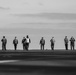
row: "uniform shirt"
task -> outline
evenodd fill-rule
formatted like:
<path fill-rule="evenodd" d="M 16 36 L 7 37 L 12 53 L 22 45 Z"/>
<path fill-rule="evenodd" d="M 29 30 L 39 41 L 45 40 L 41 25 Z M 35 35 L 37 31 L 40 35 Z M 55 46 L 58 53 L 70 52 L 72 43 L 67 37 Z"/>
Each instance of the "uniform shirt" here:
<path fill-rule="evenodd" d="M 25 44 L 26 42 L 26 38 L 22 40 L 22 44 Z"/>
<path fill-rule="evenodd" d="M 68 38 L 65 38 L 64 40 L 65 44 L 68 44 Z"/>
<path fill-rule="evenodd" d="M 30 43 L 30 39 L 28 38 L 26 38 L 26 43 Z"/>
<path fill-rule="evenodd" d="M 54 44 L 56 42 L 54 41 L 56 40 L 52 39 L 50 40 L 51 44 Z"/>
<path fill-rule="evenodd" d="M 14 39 L 13 42 L 13 44 L 18 44 L 18 40 L 16 39 Z"/>
<path fill-rule="evenodd" d="M 44 45 L 45 44 L 45 40 L 43 39 L 41 39 L 40 42 L 40 44 Z"/>
<path fill-rule="evenodd" d="M 2 41 L 2 44 L 6 44 L 7 42 L 7 40 L 8 39 L 4 38 L 0 41 Z"/>
<path fill-rule="evenodd" d="M 71 44 L 74 44 L 75 40 L 76 39 L 72 38 L 70 40 Z"/>

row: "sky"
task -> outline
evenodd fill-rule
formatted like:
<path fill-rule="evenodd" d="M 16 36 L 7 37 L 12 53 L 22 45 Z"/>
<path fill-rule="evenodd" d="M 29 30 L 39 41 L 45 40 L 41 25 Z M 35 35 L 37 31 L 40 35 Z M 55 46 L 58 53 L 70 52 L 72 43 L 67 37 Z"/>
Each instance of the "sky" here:
<path fill-rule="evenodd" d="M 2 35 L 6 35 L 6 36 L 9 40 L 10 38 L 8 46 L 9 48 L 10 44 L 12 41 L 15 35 L 17 35 L 20 40 L 21 41 L 22 37 L 27 34 L 29 34 L 33 42 L 32 41 L 31 48 L 39 48 L 39 41 L 41 36 L 44 36 L 48 44 L 47 43 L 46 48 L 50 48 L 49 43 L 48 43 L 51 37 L 54 36 L 57 41 L 57 43 L 63 43 L 62 45 L 60 44 L 56 44 L 56 48 L 64 48 L 63 44 L 64 44 L 63 40 L 66 34 L 69 38 L 72 36 L 76 37 L 75 33 L 76 31 L 76 7 L 75 9 L 76 5 L 76 0 L 0 0 L 0 35 L 1 33 L 0 38 L 1 40 L 2 36 Z M 20 49 L 21 47 L 21 43 L 19 45 Z M 36 44 L 37 42 L 37 46 Z"/>
<path fill-rule="evenodd" d="M 57 22 L 57 24 L 61 23 L 65 23 L 65 24 L 69 23 L 73 24 L 71 23 L 75 24 L 76 23 L 76 1 L 74 0 L 0 0 L 0 28 L 19 28 L 17 27 L 21 28 L 21 27 L 29 28 L 30 26 L 29 22 L 30 23 L 34 24 L 39 23 L 43 23 L 41 24 L 47 23 L 51 24 L 53 23 L 54 25 L 47 26 L 47 28 L 54 28 L 58 27 L 56 28 L 61 27 L 62 29 L 62 26 L 55 25 Z M 42 28 L 40 27 L 44 28 L 42 27 L 46 28 L 46 26 L 40 25 L 42 26 L 38 26 L 32 25 L 32 28 L 37 28 L 39 27 Z M 73 26 L 71 26 L 68 28 L 72 27 L 73 29 L 75 25 Z M 28 25 L 24 25 L 25 24 L 29 24 L 29 26 L 29 27 L 28 26 Z M 18 24 L 22 24 L 22 25 L 18 25 Z M 67 25 L 65 28 L 68 27 Z"/>
<path fill-rule="evenodd" d="M 76 7 L 75 9 L 76 5 L 76 1 L 74 0 L 0 0 L 0 3 L 1 9 L 6 9 L 6 10 L 10 9 L 11 13 L 36 13 L 40 12 L 38 13 L 43 12 L 48 12 L 53 13 L 51 12 L 58 13 L 56 12 L 62 13 L 60 12 L 65 13 L 76 13 Z"/>
<path fill-rule="evenodd" d="M 76 22 L 76 1 L 74 0 L 0 0 L 0 28 L 14 28 L 18 27 L 16 28 L 20 27 L 18 28 L 24 27 L 22 28 L 26 27 L 25 28 L 29 27 L 28 28 L 31 26 L 28 27 L 28 25 L 24 25 L 24 24 L 28 24 L 33 23 L 31 24 L 42 23 L 42 24 L 47 23 L 51 24 L 53 23 L 54 25 L 51 25 L 47 27 L 47 28 L 51 27 L 49 28 L 55 28 L 57 27 L 58 29 L 58 25 L 55 25 L 57 22 L 57 24 L 61 23 L 65 23 L 65 24 L 69 23 L 73 24 L 71 23 L 75 24 Z M 32 28 L 37 27 L 37 28 L 39 27 L 43 27 L 43 25 L 42 26 L 38 26 L 32 25 Z M 70 25 L 69 29 L 70 27 L 74 28 L 75 25 L 73 26 Z M 22 24 L 23 25 L 18 25 L 18 24 Z M 45 25 L 44 28 L 46 28 L 46 27 Z M 67 25 L 65 28 L 68 27 Z M 60 28 L 60 25 L 59 26 Z"/>

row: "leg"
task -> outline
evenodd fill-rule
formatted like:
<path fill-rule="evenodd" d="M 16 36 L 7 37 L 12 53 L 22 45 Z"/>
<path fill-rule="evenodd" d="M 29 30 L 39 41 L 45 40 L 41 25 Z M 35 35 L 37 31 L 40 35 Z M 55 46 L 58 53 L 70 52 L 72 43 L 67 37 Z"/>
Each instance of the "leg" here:
<path fill-rule="evenodd" d="M 15 46 L 15 51 L 16 49 L 16 44 Z"/>
<path fill-rule="evenodd" d="M 68 50 L 68 44 L 65 44 L 66 50 Z"/>
<path fill-rule="evenodd" d="M 53 51 L 53 47 L 52 45 L 52 49 Z"/>
<path fill-rule="evenodd" d="M 41 46 L 41 51 L 42 49 L 42 44 Z"/>
<path fill-rule="evenodd" d="M 17 49 L 17 45 L 15 43 L 14 48 L 15 46 L 15 51 Z"/>
<path fill-rule="evenodd" d="M 27 51 L 29 47 L 29 43 L 27 43 Z"/>
<path fill-rule="evenodd" d="M 73 44 L 71 49 L 73 50 Z"/>
<path fill-rule="evenodd" d="M 53 51 L 54 49 L 54 43 L 53 45 Z"/>
<path fill-rule="evenodd" d="M 67 45 L 65 43 L 65 48 L 67 51 Z"/>
<path fill-rule="evenodd" d="M 44 49 L 44 44 L 43 46 L 43 51 Z"/>
<path fill-rule="evenodd" d="M 52 44 L 51 46 L 51 51 L 52 49 Z"/>
<path fill-rule="evenodd" d="M 4 44 L 4 50 L 6 50 L 6 44 Z"/>
<path fill-rule="evenodd" d="M 53 50 L 52 44 L 51 46 L 51 50 Z"/>
<path fill-rule="evenodd" d="M 73 46 L 73 51 L 74 49 L 74 44 Z"/>
<path fill-rule="evenodd" d="M 25 45 L 25 50 L 27 50 L 27 42 Z"/>
<path fill-rule="evenodd" d="M 72 51 L 72 45 L 70 45 L 71 49 Z"/>
<path fill-rule="evenodd" d="M 68 43 L 67 45 L 67 51 L 68 49 Z"/>
<path fill-rule="evenodd" d="M 51 44 L 51 48 L 53 51 L 53 44 Z"/>
<path fill-rule="evenodd" d="M 17 43 L 16 45 L 16 51 L 17 49 Z"/>

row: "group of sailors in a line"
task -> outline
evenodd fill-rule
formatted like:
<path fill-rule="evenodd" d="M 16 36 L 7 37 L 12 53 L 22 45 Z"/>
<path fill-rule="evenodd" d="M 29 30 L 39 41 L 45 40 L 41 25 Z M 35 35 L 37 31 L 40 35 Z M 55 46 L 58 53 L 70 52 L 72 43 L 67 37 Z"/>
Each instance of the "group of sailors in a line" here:
<path fill-rule="evenodd" d="M 68 50 L 68 45 L 70 40 L 70 46 L 71 50 L 74 50 L 75 48 L 75 38 L 72 36 L 69 41 L 67 36 L 66 35 L 64 39 L 65 49 Z M 42 36 L 42 39 L 40 40 L 41 50 L 44 50 L 45 40 Z M 51 49 L 54 50 L 55 40 L 53 36 L 50 41 L 51 43 Z"/>
<path fill-rule="evenodd" d="M 74 50 L 75 48 L 75 38 L 72 36 L 69 41 L 66 35 L 64 41 L 66 50 L 68 50 L 68 44 L 70 40 L 70 46 L 71 50 Z"/>
<path fill-rule="evenodd" d="M 26 39 L 24 36 L 22 40 L 23 50 L 28 50 L 29 46 L 29 45 L 31 42 L 31 41 L 28 35 L 27 34 Z M 2 50 L 6 50 L 7 39 L 6 39 L 4 35 L 2 39 L 1 38 L 2 46 Z M 18 40 L 16 36 L 13 41 L 14 49 L 17 50 Z"/>
<path fill-rule="evenodd" d="M 75 38 L 72 36 L 69 41 L 67 36 L 66 35 L 64 39 L 65 49 L 68 50 L 68 44 L 70 40 L 70 46 L 71 50 L 74 50 L 75 48 Z M 28 35 L 25 37 L 24 36 L 22 40 L 23 50 L 28 50 L 29 49 L 29 45 L 31 42 L 31 41 Z M 6 39 L 4 35 L 2 39 L 1 38 L 2 46 L 2 50 L 6 50 L 7 39 Z M 45 44 L 45 40 L 43 36 L 40 40 L 40 44 L 39 42 L 40 46 L 40 49 L 43 50 L 44 50 Z M 17 50 L 18 40 L 16 36 L 13 41 L 14 49 Z M 55 40 L 53 36 L 50 41 L 51 43 L 51 50 L 54 50 L 55 42 Z"/>

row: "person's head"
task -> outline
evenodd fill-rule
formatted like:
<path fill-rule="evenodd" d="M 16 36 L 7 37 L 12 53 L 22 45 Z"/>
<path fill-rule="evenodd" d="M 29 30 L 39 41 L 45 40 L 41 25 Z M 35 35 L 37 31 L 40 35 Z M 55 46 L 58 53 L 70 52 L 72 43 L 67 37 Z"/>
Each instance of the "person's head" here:
<path fill-rule="evenodd" d="M 75 38 L 73 36 L 70 38 Z"/>
<path fill-rule="evenodd" d="M 41 38 L 44 39 L 44 37 Z"/>
<path fill-rule="evenodd" d="M 67 38 L 67 36 L 64 37 Z"/>
<path fill-rule="evenodd" d="M 15 35 L 15 40 L 17 38 Z"/>
<path fill-rule="evenodd" d="M 22 38 L 25 39 L 25 37 Z"/>
<path fill-rule="evenodd" d="M 28 34 L 26 37 L 27 38 L 29 38 Z"/>
<path fill-rule="evenodd" d="M 5 38 L 5 36 L 2 37 Z"/>
<path fill-rule="evenodd" d="M 54 38 L 53 36 L 52 39 Z"/>

